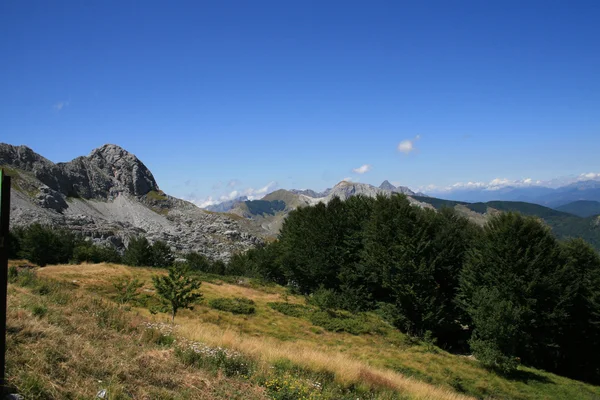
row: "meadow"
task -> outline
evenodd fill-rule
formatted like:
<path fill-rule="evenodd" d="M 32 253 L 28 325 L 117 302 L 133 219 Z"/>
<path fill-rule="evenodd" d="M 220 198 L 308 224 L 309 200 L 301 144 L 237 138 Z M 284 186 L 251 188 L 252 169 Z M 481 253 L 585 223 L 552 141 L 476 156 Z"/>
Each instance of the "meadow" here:
<path fill-rule="evenodd" d="M 261 283 L 249 279 L 201 275 L 203 300 L 191 310 L 179 311 L 173 325 L 168 314 L 150 312 L 155 296 L 151 277 L 165 270 L 104 264 L 60 265 L 32 269 L 20 267 L 9 288 L 8 333 L 8 382 L 27 398 L 52 399 L 89 398 L 105 388 L 109 399 L 133 398 L 146 399 L 346 399 L 456 399 L 483 398 L 506 399 L 600 399 L 600 388 L 542 371 L 520 366 L 516 374 L 504 376 L 485 369 L 473 357 L 448 353 L 433 343 L 404 335 L 374 314 L 348 315 L 340 312 L 330 314 L 332 320 L 345 322 L 332 324 L 306 305 L 304 297 L 289 294 L 283 286 Z M 135 301 L 122 305 L 116 303 L 114 281 L 129 277 L 139 279 L 143 284 Z M 215 304 L 231 304 L 223 299 L 245 299 L 244 304 L 253 304 L 240 313 L 213 308 Z M 13 266 L 25 264 L 11 261 Z"/>

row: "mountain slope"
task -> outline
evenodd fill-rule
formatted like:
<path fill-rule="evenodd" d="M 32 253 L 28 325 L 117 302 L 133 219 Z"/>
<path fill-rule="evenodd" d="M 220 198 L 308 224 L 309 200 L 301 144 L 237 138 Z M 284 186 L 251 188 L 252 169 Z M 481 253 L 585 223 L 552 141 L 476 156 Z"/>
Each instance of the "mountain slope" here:
<path fill-rule="evenodd" d="M 584 200 L 580 200 L 570 203 L 566 204 L 556 208 L 556 209 L 560 211 L 565 212 L 576 215 L 582 217 L 589 217 L 600 214 L 600 201 Z"/>
<path fill-rule="evenodd" d="M 35 222 L 63 227 L 79 232 L 95 242 L 111 245 L 121 249 L 128 243 L 130 237 L 143 234 L 151 241 L 164 240 L 174 249 L 183 252 L 198 251 L 214 259 L 226 260 L 235 252 L 244 250 L 263 241 L 251 233 L 254 229 L 244 221 L 222 214 L 209 213 L 188 202 L 167 195 L 162 192 L 148 168 L 134 155 L 115 145 L 106 145 L 94 150 L 87 156 L 77 158 L 69 162 L 56 164 L 37 154 L 27 147 L 0 144 L 0 164 L 13 178 L 11 209 L 11 226 L 23 226 Z"/>

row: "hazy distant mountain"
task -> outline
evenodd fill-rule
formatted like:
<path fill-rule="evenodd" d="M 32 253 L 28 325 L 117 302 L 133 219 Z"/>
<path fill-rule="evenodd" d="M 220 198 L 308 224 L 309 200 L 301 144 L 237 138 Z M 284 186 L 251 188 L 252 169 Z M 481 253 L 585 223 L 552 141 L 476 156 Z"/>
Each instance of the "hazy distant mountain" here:
<path fill-rule="evenodd" d="M 206 211 L 219 212 L 227 212 L 232 209 L 240 203 L 241 203 L 248 200 L 248 196 L 243 196 L 227 201 L 205 207 Z"/>
<path fill-rule="evenodd" d="M 565 212 L 576 215 L 582 217 L 589 217 L 597 215 L 600 215 L 600 202 L 596 201 L 584 200 L 579 200 L 574 202 L 566 204 L 556 208 L 557 210 Z"/>
<path fill-rule="evenodd" d="M 506 187 L 493 190 L 485 188 L 480 189 L 458 190 L 454 190 L 449 192 L 429 193 L 435 197 L 441 197 L 449 200 L 471 202 L 506 201 L 520 201 L 538 204 L 554 208 L 576 201 L 581 200 L 600 201 L 600 181 L 591 180 L 587 181 L 576 182 L 559 188 L 552 188 L 539 186 L 523 187 Z"/>

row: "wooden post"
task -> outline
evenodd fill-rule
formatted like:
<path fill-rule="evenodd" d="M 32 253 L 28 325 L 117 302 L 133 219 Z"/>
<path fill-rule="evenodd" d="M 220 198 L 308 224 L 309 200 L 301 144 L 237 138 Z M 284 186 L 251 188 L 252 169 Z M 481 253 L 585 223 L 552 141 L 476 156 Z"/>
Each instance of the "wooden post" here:
<path fill-rule="evenodd" d="M 8 245 L 10 202 L 10 192 L 11 184 L 10 177 L 6 176 L 3 169 L 0 172 L 0 311 L 1 315 L 0 320 L 0 395 L 8 394 L 8 389 L 6 379 L 5 363 L 6 351 L 6 323 L 7 301 L 8 269 Z"/>

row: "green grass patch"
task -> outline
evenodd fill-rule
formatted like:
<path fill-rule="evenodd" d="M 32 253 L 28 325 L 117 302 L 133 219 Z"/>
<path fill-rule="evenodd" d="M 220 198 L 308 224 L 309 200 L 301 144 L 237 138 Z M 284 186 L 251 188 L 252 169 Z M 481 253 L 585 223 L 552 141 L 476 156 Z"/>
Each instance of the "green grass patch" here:
<path fill-rule="evenodd" d="M 337 310 L 322 310 L 298 304 L 282 302 L 269 302 L 268 306 L 277 311 L 289 316 L 304 319 L 309 321 L 313 324 L 331 332 L 346 332 L 354 335 L 369 334 L 375 333 L 382 334 L 389 329 L 387 325 L 380 317 L 364 313 L 354 314 L 349 312 Z"/>
<path fill-rule="evenodd" d="M 146 194 L 146 198 L 151 200 L 158 201 L 163 201 L 168 199 L 166 195 L 161 191 L 156 191 L 152 190 Z"/>
<path fill-rule="evenodd" d="M 299 304 L 283 302 L 271 302 L 266 304 L 273 309 L 285 315 L 298 318 L 304 318 L 308 319 L 313 311 L 309 307 Z"/>

